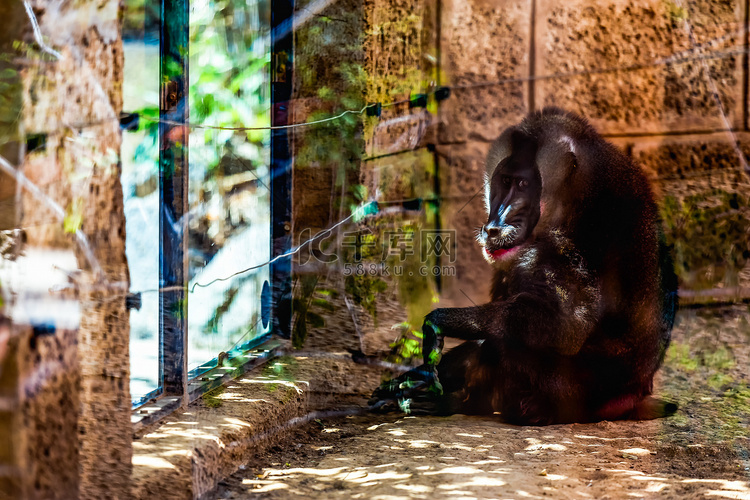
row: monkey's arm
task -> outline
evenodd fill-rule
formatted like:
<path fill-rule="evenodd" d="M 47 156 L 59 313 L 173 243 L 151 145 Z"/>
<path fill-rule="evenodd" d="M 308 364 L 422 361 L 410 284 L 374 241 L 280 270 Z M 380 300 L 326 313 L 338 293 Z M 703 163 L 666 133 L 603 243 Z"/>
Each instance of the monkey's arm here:
<path fill-rule="evenodd" d="M 391 400 L 405 401 L 425 392 L 442 393 L 442 388 L 438 376 L 437 368 L 442 356 L 443 340 L 446 336 L 467 340 L 490 340 L 498 342 L 499 346 L 516 346 L 532 350 L 554 352 L 561 356 L 572 356 L 579 352 L 595 327 L 600 309 L 598 288 L 592 280 L 576 266 L 567 266 L 554 261 L 554 272 L 550 272 L 550 266 L 542 267 L 518 277 L 516 281 L 519 285 L 508 298 L 473 307 L 436 309 L 426 316 L 423 326 L 423 364 L 393 380 L 384 383 L 374 392 L 372 401 Z"/>
<path fill-rule="evenodd" d="M 578 286 L 569 283 L 565 290 L 559 285 L 552 286 L 548 283 L 543 286 L 535 286 L 504 301 L 493 302 L 475 307 L 437 309 L 428 314 L 423 325 L 423 353 L 425 366 L 436 366 L 440 359 L 445 336 L 468 340 L 494 339 L 536 350 L 550 350 L 562 355 L 569 356 L 577 354 L 593 330 L 599 310 L 599 293 L 591 286 Z"/>
<path fill-rule="evenodd" d="M 423 348 L 424 364 L 390 381 L 383 383 L 373 394 L 372 402 L 387 400 L 396 400 L 402 403 L 420 395 L 431 392 L 441 395 L 442 389 L 437 368 L 442 356 L 443 340 L 446 336 L 467 340 L 494 340 L 505 346 L 517 346 L 540 351 L 553 351 L 561 355 L 575 355 L 590 335 L 590 328 L 576 324 L 574 314 L 567 314 L 568 308 L 562 308 L 557 298 L 538 288 L 533 294 L 529 292 L 521 293 L 503 301 L 497 301 L 474 307 L 437 309 L 428 314 L 423 325 Z"/>

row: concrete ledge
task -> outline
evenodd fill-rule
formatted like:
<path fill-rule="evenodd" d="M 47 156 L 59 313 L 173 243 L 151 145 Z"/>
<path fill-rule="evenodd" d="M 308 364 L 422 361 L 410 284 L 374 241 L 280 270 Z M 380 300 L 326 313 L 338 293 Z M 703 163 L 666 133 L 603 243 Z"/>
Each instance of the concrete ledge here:
<path fill-rule="evenodd" d="M 261 367 L 192 403 L 187 411 L 174 413 L 133 443 L 133 497 L 140 499 L 186 499 L 203 498 L 214 489 L 220 480 L 232 474 L 249 458 L 290 428 L 289 421 L 302 416 L 322 405 L 328 406 L 348 396 L 366 396 L 379 382 L 381 373 L 373 368 L 356 364 L 341 354 L 331 354 L 330 357 L 280 356 Z"/>

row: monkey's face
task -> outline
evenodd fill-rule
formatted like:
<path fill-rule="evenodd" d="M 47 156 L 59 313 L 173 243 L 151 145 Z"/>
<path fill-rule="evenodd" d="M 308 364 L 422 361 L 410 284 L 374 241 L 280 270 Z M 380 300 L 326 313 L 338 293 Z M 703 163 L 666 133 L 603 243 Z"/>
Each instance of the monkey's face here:
<path fill-rule="evenodd" d="M 486 187 L 486 207 L 488 211 L 488 220 L 479 232 L 477 239 L 483 248 L 485 258 L 491 263 L 508 258 L 529 239 L 540 218 L 541 206 L 542 180 L 535 162 L 535 148 L 531 147 L 502 160 L 490 175 Z"/>

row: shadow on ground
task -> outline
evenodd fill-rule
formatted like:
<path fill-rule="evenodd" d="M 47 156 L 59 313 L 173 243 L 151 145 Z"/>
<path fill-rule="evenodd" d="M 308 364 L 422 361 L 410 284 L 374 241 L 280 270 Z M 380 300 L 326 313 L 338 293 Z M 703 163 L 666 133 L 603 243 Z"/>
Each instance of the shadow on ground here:
<path fill-rule="evenodd" d="M 520 427 L 503 424 L 499 417 L 368 415 L 313 422 L 301 427 L 252 460 L 218 487 L 213 498 L 369 498 L 373 499 L 482 498 L 729 498 L 750 500 L 750 376 L 750 326 L 746 304 L 722 309 L 681 311 L 673 336 L 674 340 L 658 380 L 657 394 L 680 403 L 680 411 L 672 418 L 646 422 L 608 422 L 540 427 Z"/>

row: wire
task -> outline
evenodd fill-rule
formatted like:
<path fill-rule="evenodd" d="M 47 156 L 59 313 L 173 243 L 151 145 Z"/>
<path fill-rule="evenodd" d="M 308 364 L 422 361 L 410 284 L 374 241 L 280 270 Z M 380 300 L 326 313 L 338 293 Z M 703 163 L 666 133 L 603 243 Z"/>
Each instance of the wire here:
<path fill-rule="evenodd" d="M 306 246 L 318 239 L 327 235 L 330 235 L 332 231 L 351 220 L 361 216 L 364 217 L 378 212 L 378 203 L 375 201 L 371 201 L 355 209 L 352 214 L 338 222 L 329 228 L 322 231 L 311 237 L 290 250 L 271 259 L 265 262 L 248 267 L 224 277 L 216 278 L 206 283 L 195 282 L 188 291 L 193 294 L 196 287 L 205 288 L 217 282 L 229 281 L 232 278 L 250 271 L 264 267 L 284 258 L 291 257 L 300 251 Z M 132 294 L 138 294 L 174 291 L 180 291 L 186 288 L 181 285 L 173 285 L 171 286 L 163 287 L 130 292 Z"/>
<path fill-rule="evenodd" d="M 324 235 L 330 235 L 333 230 L 363 213 L 365 216 L 370 214 L 373 209 L 377 212 L 377 202 L 373 201 L 359 207 L 350 215 L 329 228 L 318 233 L 309 239 L 301 243 L 296 247 L 283 254 L 281 254 L 266 262 L 249 267 L 222 278 L 217 278 L 205 284 L 195 282 L 189 291 L 193 293 L 196 287 L 200 287 L 204 288 L 220 281 L 226 281 L 236 276 L 271 264 L 283 258 L 290 257 L 296 254 L 303 248 Z"/>
<path fill-rule="evenodd" d="M 517 77 L 488 81 L 438 87 L 421 95 L 430 96 L 447 89 L 456 90 L 462 90 L 536 81 L 540 81 L 609 73 L 621 71 L 632 71 L 666 65 L 677 65 L 691 62 L 725 58 L 749 53 L 748 49 L 744 48 L 733 50 L 718 50 L 694 56 L 675 57 L 677 54 L 647 63 L 641 63 L 624 66 L 609 67 L 524 77 Z M 193 129 L 206 129 L 230 131 L 253 131 L 295 129 L 336 121 L 348 115 L 360 115 L 371 108 L 381 107 L 385 108 L 412 102 L 411 98 L 385 104 L 377 103 L 371 103 L 358 110 L 346 110 L 334 116 L 323 119 L 287 125 L 252 127 L 236 127 L 213 125 L 208 125 L 186 121 L 179 121 L 139 115 L 140 119 L 153 123 L 162 123 L 174 126 L 183 126 Z M 65 125 L 64 129 L 80 129 L 109 123 L 117 118 L 110 118 L 85 123 Z M 58 133 L 61 129 L 46 132 L 52 134 Z"/>
<path fill-rule="evenodd" d="M 61 54 L 50 47 L 45 43 L 35 15 L 32 8 L 27 0 L 24 0 L 24 6 L 31 23 L 35 39 L 42 51 L 54 57 L 59 60 L 63 59 L 62 53 Z"/>
<path fill-rule="evenodd" d="M 324 119 L 288 125 L 273 126 L 265 127 L 230 127 L 198 124 L 190 122 L 183 122 L 145 117 L 142 117 L 144 120 L 178 126 L 186 126 L 190 128 L 232 131 L 246 131 L 273 130 L 290 129 L 320 124 L 332 121 L 337 120 L 349 114 L 363 114 L 367 109 L 375 104 L 368 104 L 360 110 L 347 110 L 335 116 Z"/>

